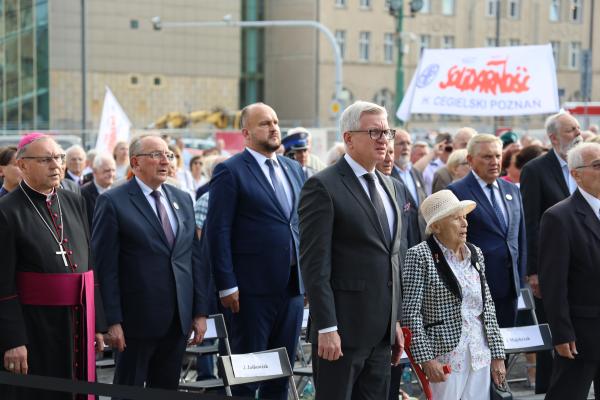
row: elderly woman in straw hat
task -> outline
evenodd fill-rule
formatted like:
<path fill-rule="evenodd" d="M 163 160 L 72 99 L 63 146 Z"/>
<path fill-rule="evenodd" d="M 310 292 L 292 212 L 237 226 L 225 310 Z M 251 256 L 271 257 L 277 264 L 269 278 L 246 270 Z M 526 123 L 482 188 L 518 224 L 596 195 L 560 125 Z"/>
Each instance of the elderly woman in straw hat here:
<path fill-rule="evenodd" d="M 421 205 L 421 211 L 427 223 L 426 232 L 429 236 L 427 240 L 409 249 L 403 271 L 404 305 L 404 322 L 412 332 L 413 336 L 410 348 L 415 361 L 421 365 L 431 384 L 434 399 L 464 400 L 489 399 L 491 379 L 498 387 L 505 382 L 504 348 L 495 313 L 495 309 L 484 274 L 484 259 L 480 249 L 467 242 L 467 225 L 466 215 L 477 206 L 473 201 L 459 201 L 450 190 L 441 190 L 426 198 Z M 445 375 L 443 365 L 449 365 L 451 372 Z"/>

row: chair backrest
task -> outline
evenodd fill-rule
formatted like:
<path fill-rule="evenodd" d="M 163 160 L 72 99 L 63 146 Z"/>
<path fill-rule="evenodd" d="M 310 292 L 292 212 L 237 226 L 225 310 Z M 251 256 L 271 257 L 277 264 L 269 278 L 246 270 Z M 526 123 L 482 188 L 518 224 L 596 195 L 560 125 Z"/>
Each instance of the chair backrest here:
<path fill-rule="evenodd" d="M 218 356 L 218 365 L 219 373 L 226 387 L 243 384 L 260 382 L 277 379 L 286 378 L 290 379 L 290 389 L 292 389 L 295 399 L 299 398 L 295 387 L 295 383 L 293 379 L 293 373 L 285 347 L 259 352 L 238 355 L 222 356 Z M 259 372 L 262 368 L 266 369 L 272 367 L 281 372 L 265 375 Z M 254 356 L 253 360 L 253 364 L 248 364 L 249 357 Z M 246 373 L 236 375 L 235 370 Z"/>
<path fill-rule="evenodd" d="M 537 317 L 535 311 L 535 302 L 530 288 L 526 287 L 520 289 L 520 294 L 518 298 L 518 311 L 529 311 L 531 315 L 534 324 L 538 324 Z"/>

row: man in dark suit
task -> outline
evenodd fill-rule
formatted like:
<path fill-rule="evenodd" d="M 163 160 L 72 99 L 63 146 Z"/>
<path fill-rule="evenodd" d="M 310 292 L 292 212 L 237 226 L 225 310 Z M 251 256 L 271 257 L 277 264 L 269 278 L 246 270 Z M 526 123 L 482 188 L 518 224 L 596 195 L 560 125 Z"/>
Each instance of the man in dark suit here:
<path fill-rule="evenodd" d="M 421 242 L 416 240 L 418 238 L 411 238 L 412 242 L 409 242 L 407 235 L 408 227 L 411 222 L 410 213 L 410 204 L 408 199 L 410 195 L 403 182 L 397 179 L 391 179 L 396 189 L 396 202 L 400 211 L 402 226 L 400 234 L 400 249 L 399 253 L 400 279 L 401 279 L 404 261 L 408 248 L 409 248 Z M 391 374 L 389 396 L 389 400 L 397 400 L 400 392 L 400 382 L 402 373 L 404 369 L 404 365 L 391 366 Z M 386 158 L 376 164 L 376 169 L 386 176 L 390 176 L 394 168 L 394 141 L 389 141 L 387 148 Z M 414 219 L 411 223 L 418 224 Z M 412 228 L 417 230 L 418 226 Z"/>
<path fill-rule="evenodd" d="M 114 181 L 116 173 L 116 164 L 114 159 L 111 155 L 105 154 L 97 154 L 92 165 L 93 175 L 92 181 L 88 182 L 81 187 L 81 194 L 85 201 L 89 222 L 89 226 L 92 226 L 93 216 L 96 200 L 99 195 L 109 189 L 112 185 Z"/>
<path fill-rule="evenodd" d="M 410 204 L 409 211 L 410 217 L 408 230 L 407 234 L 409 242 L 418 243 L 425 240 L 425 231 L 426 223 L 419 211 L 419 206 L 426 196 L 424 187 L 423 178 L 420 172 L 414 168 L 410 160 L 411 155 L 412 141 L 409 133 L 401 129 L 397 129 L 394 144 L 395 164 L 391 176 L 394 178 L 403 182 L 409 194 L 408 199 Z"/>
<path fill-rule="evenodd" d="M 546 154 L 527 163 L 522 169 L 520 179 L 520 190 L 522 195 L 525 218 L 527 229 L 527 279 L 534 295 L 537 319 L 540 323 L 547 322 L 541 297 L 537 273 L 538 265 L 538 254 L 539 226 L 542 215 L 550 207 L 569 196 L 577 188 L 574 179 L 569 175 L 566 159 L 567 150 L 581 141 L 581 133 L 578 121 L 568 113 L 560 113 L 548 117 L 545 124 L 547 134 L 552 144 L 552 149 Z M 548 387 L 552 371 L 552 356 L 550 351 L 537 352 L 536 365 L 536 393 L 545 393 Z"/>
<path fill-rule="evenodd" d="M 169 162 L 174 157 L 161 137 L 148 135 L 133 139 L 130 145 L 130 164 L 135 177 L 126 183 L 102 194 L 97 199 L 92 228 L 92 250 L 98 274 L 108 327 L 108 342 L 118 351 L 114 383 L 177 390 L 183 356 L 190 333 L 194 332 L 193 344 L 200 342 L 206 330 L 207 302 L 209 276 L 206 266 L 200 262 L 200 248 L 195 229 L 192 201 L 187 193 L 164 183 L 168 175 Z"/>
<path fill-rule="evenodd" d="M 388 397 L 390 378 L 390 363 L 398 364 L 404 342 L 399 322 L 401 318 L 400 251 L 401 214 L 396 201 L 396 189 L 391 180 L 375 169 L 376 163 L 385 159 L 388 141 L 395 135 L 389 128 L 385 109 L 373 103 L 357 101 L 342 113 L 341 123 L 346 153 L 338 162 L 310 178 L 303 187 L 299 208 L 301 239 L 301 264 L 311 311 L 310 338 L 312 342 L 313 369 L 318 399 L 384 399 Z M 390 344 L 394 344 L 394 355 L 390 359 Z"/>
<path fill-rule="evenodd" d="M 223 306 L 231 310 L 230 333 L 233 353 L 247 353 L 285 346 L 293 364 L 303 316 L 304 290 L 299 265 L 297 204 L 305 176 L 297 161 L 274 154 L 282 142 L 276 112 L 266 104 L 256 103 L 245 107 L 241 114 L 242 133 L 246 143 L 245 150 L 216 166 L 210 182 L 209 210 L 204 230 L 214 272 L 215 282 Z M 258 387 L 262 399 L 287 399 L 287 379 L 281 379 L 257 385 L 245 385 L 234 388 L 234 394 L 253 397 Z"/>
<path fill-rule="evenodd" d="M 600 373 L 600 344 L 597 339 L 600 328 L 600 303 L 598 293 L 600 279 L 600 143 L 583 143 L 568 152 L 568 164 L 570 172 L 578 187 L 571 196 L 548 209 L 543 215 L 540 225 L 540 246 L 538 271 L 541 291 L 556 353 L 551 381 L 545 399 L 586 399 L 592 382 Z"/>
<path fill-rule="evenodd" d="M 486 277 L 495 305 L 499 327 L 512 327 L 516 324 L 517 300 L 525 273 L 526 248 L 523 209 L 519 189 L 513 184 L 499 179 L 502 151 L 502 143 L 497 137 L 487 134 L 477 134 L 469 141 L 467 159 L 472 169 L 470 173 L 462 179 L 451 184 L 448 188 L 461 200 L 474 200 L 479 206 L 467 216 L 469 226 L 468 233 L 468 241 L 481 248 L 486 261 Z"/>

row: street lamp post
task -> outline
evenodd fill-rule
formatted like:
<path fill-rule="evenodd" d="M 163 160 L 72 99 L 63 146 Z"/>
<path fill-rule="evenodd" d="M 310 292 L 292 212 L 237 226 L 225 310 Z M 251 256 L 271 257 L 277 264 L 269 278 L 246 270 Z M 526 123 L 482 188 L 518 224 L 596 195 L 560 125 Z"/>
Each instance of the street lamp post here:
<path fill-rule="evenodd" d="M 155 30 L 160 30 L 164 28 L 225 28 L 229 27 L 250 28 L 283 27 L 309 27 L 314 28 L 323 33 L 330 43 L 333 51 L 335 66 L 335 96 L 337 101 L 341 100 L 342 90 L 342 82 L 343 78 L 342 71 L 342 59 L 340 49 L 333 33 L 324 25 L 317 21 L 305 20 L 278 20 L 256 21 L 244 21 L 232 20 L 228 14 L 222 21 L 184 21 L 178 22 L 164 21 L 158 16 L 152 18 L 153 26 Z M 339 124 L 340 112 L 336 114 L 336 139 L 340 140 Z"/>

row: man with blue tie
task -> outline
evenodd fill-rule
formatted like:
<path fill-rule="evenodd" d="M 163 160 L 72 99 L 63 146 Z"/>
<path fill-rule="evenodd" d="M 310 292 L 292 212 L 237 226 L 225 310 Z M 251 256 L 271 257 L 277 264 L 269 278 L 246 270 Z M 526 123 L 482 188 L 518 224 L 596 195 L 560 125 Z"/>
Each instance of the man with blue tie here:
<path fill-rule="evenodd" d="M 131 168 L 135 176 L 129 182 L 101 194 L 97 199 L 94 213 L 91 246 L 101 290 L 108 327 L 107 342 L 118 351 L 113 383 L 176 390 L 178 386 L 182 360 L 190 332 L 194 331 L 193 344 L 201 342 L 206 329 L 206 317 L 208 313 L 208 268 L 200 259 L 200 246 L 196 234 L 192 201 L 187 193 L 165 183 L 168 175 L 169 165 L 174 156 L 160 136 L 146 135 L 133 139 L 129 147 Z"/>
<path fill-rule="evenodd" d="M 502 143 L 497 137 L 487 134 L 477 134 L 469 142 L 467 148 L 468 153 L 467 157 L 472 169 L 471 173 L 448 187 L 461 200 L 472 200 L 477 202 L 478 208 L 468 215 L 468 241 L 482 249 L 486 263 L 486 276 L 495 305 L 499 327 L 511 327 L 515 325 L 517 310 L 517 300 L 525 274 L 526 244 L 523 208 L 519 190 L 514 184 L 498 179 L 501 167 Z"/>
<path fill-rule="evenodd" d="M 281 135 L 275 111 L 264 103 L 247 105 L 241 112 L 241 126 L 246 145 L 245 150 L 215 167 L 210 184 L 209 210 L 204 230 L 217 289 L 223 306 L 231 310 L 230 333 L 233 353 L 247 353 L 285 346 L 292 364 L 302 323 L 304 299 L 304 290 L 298 260 L 298 246 L 299 240 L 297 206 L 300 190 L 304 182 L 304 174 L 300 165 L 294 160 L 274 154 L 281 144 Z M 287 379 L 283 379 L 257 385 L 235 386 L 233 394 L 254 397 L 258 388 L 261 399 L 287 399 Z"/>

